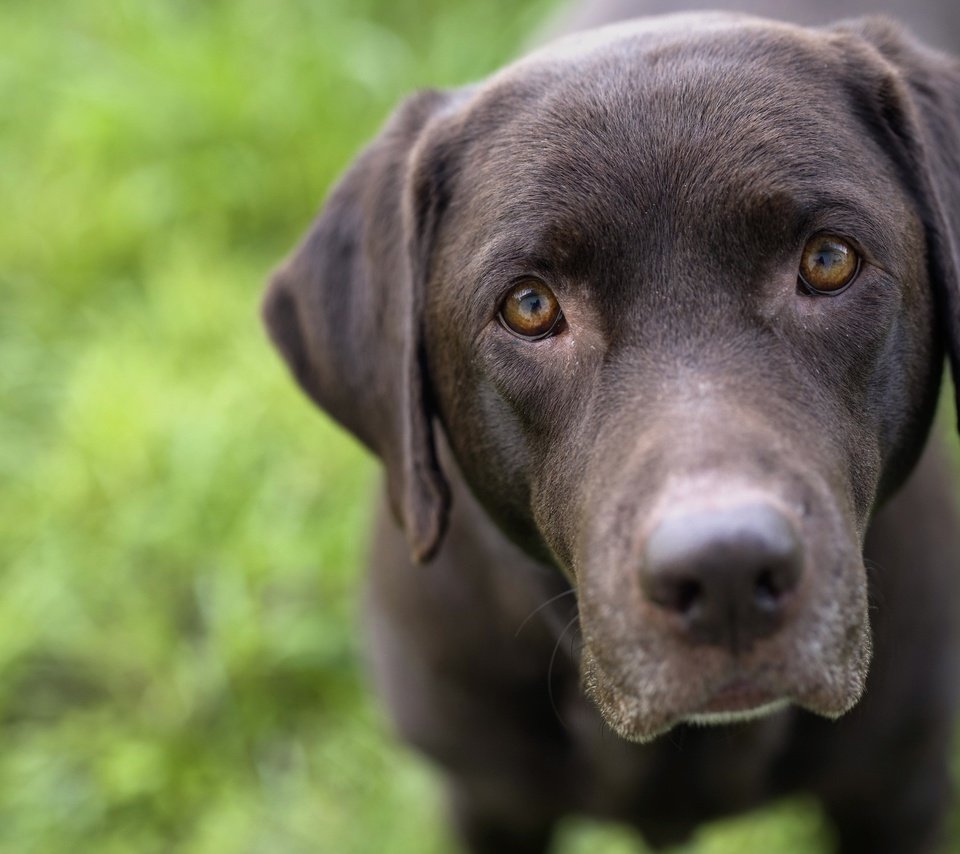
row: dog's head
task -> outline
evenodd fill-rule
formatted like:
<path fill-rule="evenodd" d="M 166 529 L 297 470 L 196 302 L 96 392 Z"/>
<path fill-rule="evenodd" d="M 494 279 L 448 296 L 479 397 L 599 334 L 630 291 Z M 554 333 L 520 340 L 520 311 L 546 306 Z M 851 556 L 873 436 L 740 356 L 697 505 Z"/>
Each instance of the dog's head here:
<path fill-rule="evenodd" d="M 812 30 L 734 16 L 680 16 L 621 25 L 564 40 L 463 91 L 422 93 L 407 100 L 337 186 L 302 244 L 273 277 L 263 308 L 268 329 L 305 391 L 384 459 L 393 506 L 418 560 L 429 559 L 442 538 L 449 498 L 433 435 L 441 428 L 468 485 L 499 526 L 528 552 L 565 572 L 579 595 L 585 685 L 609 723 L 626 738 L 647 739 L 683 720 L 740 717 L 789 701 L 830 717 L 850 709 L 862 692 L 871 649 L 862 543 L 872 512 L 909 472 L 930 425 L 946 342 L 954 358 L 960 329 L 957 238 L 960 233 L 960 67 L 877 20 Z"/>

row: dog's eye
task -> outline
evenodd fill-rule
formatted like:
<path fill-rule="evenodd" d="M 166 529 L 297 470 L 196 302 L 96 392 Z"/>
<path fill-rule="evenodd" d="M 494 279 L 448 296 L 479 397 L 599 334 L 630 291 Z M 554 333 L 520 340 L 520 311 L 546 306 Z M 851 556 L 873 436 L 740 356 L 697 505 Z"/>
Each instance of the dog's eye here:
<path fill-rule="evenodd" d="M 562 316 L 560 306 L 552 291 L 538 279 L 528 278 L 513 287 L 506 296 L 500 308 L 499 318 L 503 326 L 516 335 L 525 339 L 534 340 L 546 337 L 556 330 Z"/>
<path fill-rule="evenodd" d="M 813 293 L 832 295 L 839 293 L 851 284 L 858 274 L 860 267 L 860 257 L 854 248 L 845 240 L 832 234 L 818 234 L 809 240 L 803 250 L 799 273 L 801 281 L 807 290 Z"/>

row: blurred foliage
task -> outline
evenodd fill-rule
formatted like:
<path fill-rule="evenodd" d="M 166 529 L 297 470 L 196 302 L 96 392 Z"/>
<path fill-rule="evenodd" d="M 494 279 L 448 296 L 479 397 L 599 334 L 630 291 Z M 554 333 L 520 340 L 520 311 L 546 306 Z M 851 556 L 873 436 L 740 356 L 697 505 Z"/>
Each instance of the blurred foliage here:
<path fill-rule="evenodd" d="M 257 305 L 264 276 L 302 231 L 330 183 L 402 95 L 422 85 L 454 85 L 483 75 L 511 56 L 545 14 L 550 1 L 334 0 L 49 1 L 0 4 L 0 193 L 4 206 L 0 261 L 0 851 L 195 852 L 441 852 L 449 850 L 438 784 L 429 768 L 394 742 L 360 675 L 356 613 L 368 499 L 377 479 L 375 465 L 298 393 L 258 327 Z M 809 804 L 794 803 L 708 830 L 693 851 L 818 851 L 820 816 Z M 564 834 L 564 852 L 638 850 L 635 836 L 574 821 Z"/>

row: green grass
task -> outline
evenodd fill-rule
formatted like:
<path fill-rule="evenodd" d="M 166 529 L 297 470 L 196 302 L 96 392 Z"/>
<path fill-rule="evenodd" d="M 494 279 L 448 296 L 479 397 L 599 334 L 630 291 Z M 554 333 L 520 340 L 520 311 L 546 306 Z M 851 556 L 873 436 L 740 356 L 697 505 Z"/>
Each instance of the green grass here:
<path fill-rule="evenodd" d="M 296 240 L 332 180 L 401 96 L 419 86 L 460 84 L 488 72 L 510 56 L 546 10 L 550 2 L 403 0 L 74 2 L 0 4 L 0 197 L 4 204 L 0 249 L 0 850 L 22 852 L 443 852 L 449 850 L 437 783 L 430 768 L 393 741 L 360 673 L 356 611 L 369 498 L 377 483 L 376 465 L 300 396 L 260 331 L 256 307 L 265 274 Z M 691 852 L 819 851 L 820 816 L 805 802 L 790 802 L 763 815 L 711 828 Z M 636 850 L 636 838 L 623 831 L 573 822 L 563 835 L 565 853 Z"/>

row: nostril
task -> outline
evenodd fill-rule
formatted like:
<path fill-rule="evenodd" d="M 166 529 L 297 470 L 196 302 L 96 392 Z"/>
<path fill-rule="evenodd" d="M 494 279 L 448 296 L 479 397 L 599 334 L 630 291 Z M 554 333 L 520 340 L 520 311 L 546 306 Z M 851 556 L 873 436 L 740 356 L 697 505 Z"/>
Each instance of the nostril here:
<path fill-rule="evenodd" d="M 758 574 L 754 583 L 754 600 L 757 606 L 765 610 L 776 608 L 780 603 L 784 592 L 777 583 L 774 571 L 769 568 L 763 568 Z"/>
<path fill-rule="evenodd" d="M 783 555 L 780 560 L 762 565 L 753 577 L 753 598 L 754 606 L 763 612 L 771 613 L 783 608 L 785 599 L 798 584 L 801 566 L 799 553 Z"/>
<path fill-rule="evenodd" d="M 680 614 L 684 616 L 689 616 L 706 595 L 702 582 L 696 578 L 682 576 L 680 577 L 663 577 L 654 579 L 644 586 L 647 595 L 650 600 L 663 608 Z"/>
<path fill-rule="evenodd" d="M 683 615 L 688 615 L 703 597 L 703 587 L 701 583 L 694 579 L 683 579 L 677 583 L 674 599 L 672 604 L 675 610 L 679 612 Z"/>

